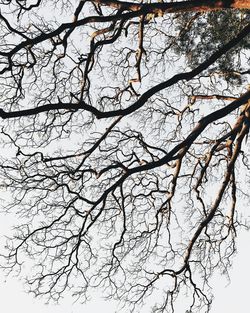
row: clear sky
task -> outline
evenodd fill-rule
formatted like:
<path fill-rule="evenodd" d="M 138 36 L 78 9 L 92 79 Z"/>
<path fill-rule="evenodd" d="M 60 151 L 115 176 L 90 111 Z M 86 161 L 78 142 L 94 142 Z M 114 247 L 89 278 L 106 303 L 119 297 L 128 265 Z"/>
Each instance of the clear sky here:
<path fill-rule="evenodd" d="M 250 270 L 249 264 L 250 254 L 250 232 L 243 232 L 238 238 L 238 253 L 234 260 L 234 264 L 231 270 L 231 284 L 227 286 L 227 282 L 226 279 L 219 276 L 215 277 L 212 283 L 214 287 L 215 297 L 213 308 L 211 313 L 249 313 L 249 290 Z M 93 300 L 86 305 L 77 303 L 72 305 L 72 298 L 68 297 L 64 299 L 60 305 L 45 305 L 42 300 L 34 299 L 31 294 L 24 293 L 22 283 L 13 279 L 9 279 L 4 284 L 4 280 L 1 275 L 0 294 L 0 306 L 1 312 L 8 313 L 24 312 L 29 313 L 88 313 L 101 311 L 103 313 L 116 313 L 116 306 L 112 303 L 101 300 L 100 294 L 93 295 Z M 176 312 L 178 313 L 185 313 L 184 312 Z"/>

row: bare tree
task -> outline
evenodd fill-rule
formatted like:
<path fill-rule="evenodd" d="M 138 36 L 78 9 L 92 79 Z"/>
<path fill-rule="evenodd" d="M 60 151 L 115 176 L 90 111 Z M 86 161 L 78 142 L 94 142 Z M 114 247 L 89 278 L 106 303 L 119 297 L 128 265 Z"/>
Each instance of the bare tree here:
<path fill-rule="evenodd" d="M 2 211 L 16 213 L 20 222 L 7 242 L 0 265 L 9 273 L 27 274 L 27 283 L 32 293 L 58 301 L 64 292 L 71 290 L 74 295 L 85 301 L 93 288 L 102 287 L 105 296 L 122 302 L 126 312 L 136 310 L 138 306 L 154 302 L 151 312 L 174 312 L 176 298 L 187 296 L 187 309 L 191 312 L 209 312 L 212 299 L 208 281 L 214 272 L 227 274 L 235 248 L 235 236 L 240 227 L 248 227 L 237 199 L 248 197 L 250 163 L 247 137 L 250 123 L 249 56 L 249 18 L 250 0 L 219 0 L 156 2 L 106 0 L 80 1 L 69 0 L 51 1 L 2 0 L 0 26 L 1 138 L 3 147 L 8 150 L 8 157 L 2 156 L 0 168 L 1 186 L 9 191 Z M 23 270 L 25 263 L 31 268 Z"/>

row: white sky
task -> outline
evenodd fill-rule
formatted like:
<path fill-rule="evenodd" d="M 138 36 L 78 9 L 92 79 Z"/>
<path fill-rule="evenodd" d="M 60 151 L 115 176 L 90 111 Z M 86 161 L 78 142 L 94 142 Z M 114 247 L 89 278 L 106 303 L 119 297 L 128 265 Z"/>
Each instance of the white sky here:
<path fill-rule="evenodd" d="M 6 313 L 86 313 L 99 312 L 101 309 L 101 313 L 118 313 L 115 303 L 105 301 L 101 299 L 101 293 L 94 294 L 91 301 L 87 304 L 73 303 L 74 299 L 70 297 L 64 298 L 59 305 L 45 305 L 42 299 L 34 299 L 31 294 L 25 293 L 22 283 L 16 279 L 8 278 L 6 282 L 0 270 L 0 311 Z M 242 232 L 238 239 L 238 255 L 234 258 L 233 267 L 230 271 L 231 282 L 228 286 L 228 282 L 225 277 L 216 276 L 211 284 L 214 289 L 214 293 L 215 297 L 211 313 L 249 313 L 250 301 L 249 289 L 250 273 L 250 232 Z M 0 215 L 0 236 L 4 234 L 6 227 L 5 217 Z M 184 313 L 185 309 L 183 312 L 176 312 L 179 313 Z"/>
<path fill-rule="evenodd" d="M 22 312 L 29 313 L 87 313 L 98 312 L 101 310 L 102 313 L 117 313 L 115 303 L 102 301 L 101 296 L 97 294 L 93 295 L 93 300 L 86 305 L 78 303 L 72 304 L 72 298 L 70 297 L 65 298 L 60 305 L 45 305 L 42 300 L 34 299 L 31 294 L 25 293 L 21 282 L 13 279 L 8 279 L 6 283 L 1 275 L 0 278 L 0 306 L 1 312 L 10 313 Z M 234 260 L 234 264 L 231 270 L 231 284 L 227 286 L 227 282 L 225 278 L 218 276 L 213 281 L 212 286 L 214 286 L 215 298 L 213 308 L 211 313 L 233 313 L 237 312 L 244 313 L 248 313 L 250 305 L 249 289 L 250 271 L 249 263 L 250 255 L 250 232 L 243 232 L 238 238 L 238 253 Z M 3 220 L 1 218 L 0 227 Z"/>

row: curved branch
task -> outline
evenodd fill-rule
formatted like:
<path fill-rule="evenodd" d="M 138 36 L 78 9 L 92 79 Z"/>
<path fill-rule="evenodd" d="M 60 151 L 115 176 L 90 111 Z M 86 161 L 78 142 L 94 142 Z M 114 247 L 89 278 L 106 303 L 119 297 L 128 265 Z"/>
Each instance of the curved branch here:
<path fill-rule="evenodd" d="M 155 94 L 160 91 L 177 83 L 182 80 L 188 81 L 192 79 L 198 75 L 205 70 L 219 59 L 223 55 L 238 44 L 241 40 L 249 35 L 250 29 L 250 24 L 248 24 L 238 35 L 213 54 L 205 61 L 193 70 L 191 71 L 175 75 L 172 78 L 153 87 L 144 93 L 135 103 L 128 107 L 124 109 L 114 110 L 105 112 L 101 111 L 90 105 L 82 101 L 79 103 L 65 103 L 61 102 L 54 104 L 49 104 L 35 108 L 30 109 L 11 112 L 6 112 L 2 109 L 0 109 L 0 117 L 4 119 L 14 118 L 19 117 L 40 114 L 38 113 L 47 112 L 51 110 L 74 110 L 76 111 L 80 109 L 82 110 L 88 111 L 95 115 L 98 119 L 107 118 L 117 116 L 125 116 L 130 114 L 142 107 L 147 101 L 150 98 Z"/>

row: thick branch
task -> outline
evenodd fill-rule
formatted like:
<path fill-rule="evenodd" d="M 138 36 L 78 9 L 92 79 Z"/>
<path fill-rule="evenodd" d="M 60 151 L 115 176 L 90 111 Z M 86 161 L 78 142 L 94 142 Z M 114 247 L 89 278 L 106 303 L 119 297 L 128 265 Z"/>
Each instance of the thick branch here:
<path fill-rule="evenodd" d="M 157 14 L 168 13 L 187 12 L 191 11 L 194 12 L 198 12 L 211 11 L 225 9 L 250 9 L 250 2 L 247 0 L 205 0 L 201 1 L 197 0 L 190 1 L 170 2 L 172 3 L 167 2 L 157 3 L 143 3 L 123 2 L 115 0 L 109 0 L 105 1 L 101 0 L 95 0 L 91 2 L 94 2 L 103 5 L 118 9 L 132 11 L 137 11 L 141 10 L 145 13 L 152 13 Z"/>
<path fill-rule="evenodd" d="M 165 164 L 170 161 L 182 157 L 183 153 L 186 152 L 191 145 L 203 131 L 208 125 L 226 116 L 250 100 L 250 90 L 249 90 L 239 98 L 228 105 L 202 118 L 198 123 L 191 133 L 181 143 L 176 146 L 165 156 L 161 159 L 155 162 L 145 164 L 140 167 L 130 170 L 135 173 L 139 171 L 152 169 Z"/>
<path fill-rule="evenodd" d="M 244 124 L 238 137 L 236 143 L 233 155 L 228 165 L 226 173 L 220 189 L 219 190 L 216 198 L 215 199 L 214 203 L 209 213 L 206 217 L 200 224 L 189 243 L 184 261 L 184 265 L 183 268 L 178 272 L 180 272 L 185 269 L 186 266 L 189 260 L 192 250 L 193 246 L 203 230 L 209 223 L 213 218 L 220 204 L 226 188 L 228 185 L 234 169 L 234 165 L 240 152 L 242 142 L 249 130 L 249 126 L 248 124 Z"/>
<path fill-rule="evenodd" d="M 250 89 L 238 99 L 233 102 L 227 106 L 212 113 L 208 115 L 201 119 L 193 130 L 181 143 L 177 145 L 171 150 L 162 158 L 157 161 L 149 163 L 129 169 L 128 168 L 126 173 L 104 192 L 100 198 L 95 202 L 94 208 L 107 198 L 108 194 L 114 190 L 119 186 L 130 176 L 136 173 L 146 171 L 162 166 L 166 164 L 172 160 L 180 159 L 187 151 L 192 144 L 197 138 L 204 130 L 207 126 L 217 120 L 222 118 L 238 108 L 242 105 L 247 103 L 250 99 Z M 98 220 L 98 214 L 93 221 L 93 224 L 97 218 Z"/>
<path fill-rule="evenodd" d="M 168 80 L 157 85 L 153 87 L 144 93 L 135 103 L 128 107 L 128 108 L 103 112 L 90 105 L 87 104 L 83 101 L 77 104 L 69 103 L 64 103 L 60 102 L 55 104 L 50 104 L 30 109 L 11 112 L 6 112 L 2 109 L 0 109 L 0 116 L 4 119 L 14 118 L 24 116 L 35 115 L 43 112 L 47 112 L 51 110 L 75 110 L 82 109 L 90 112 L 100 119 L 103 118 L 107 118 L 117 116 L 123 116 L 128 115 L 132 113 L 142 107 L 147 101 L 150 98 L 155 94 L 160 91 L 177 83 L 182 80 L 188 81 L 192 79 L 198 75 L 205 70 L 219 59 L 223 55 L 238 44 L 242 39 L 249 35 L 250 29 L 250 24 L 248 24 L 237 36 L 230 41 L 217 51 L 209 58 L 193 70 L 185 73 L 181 73 L 174 76 Z"/>

